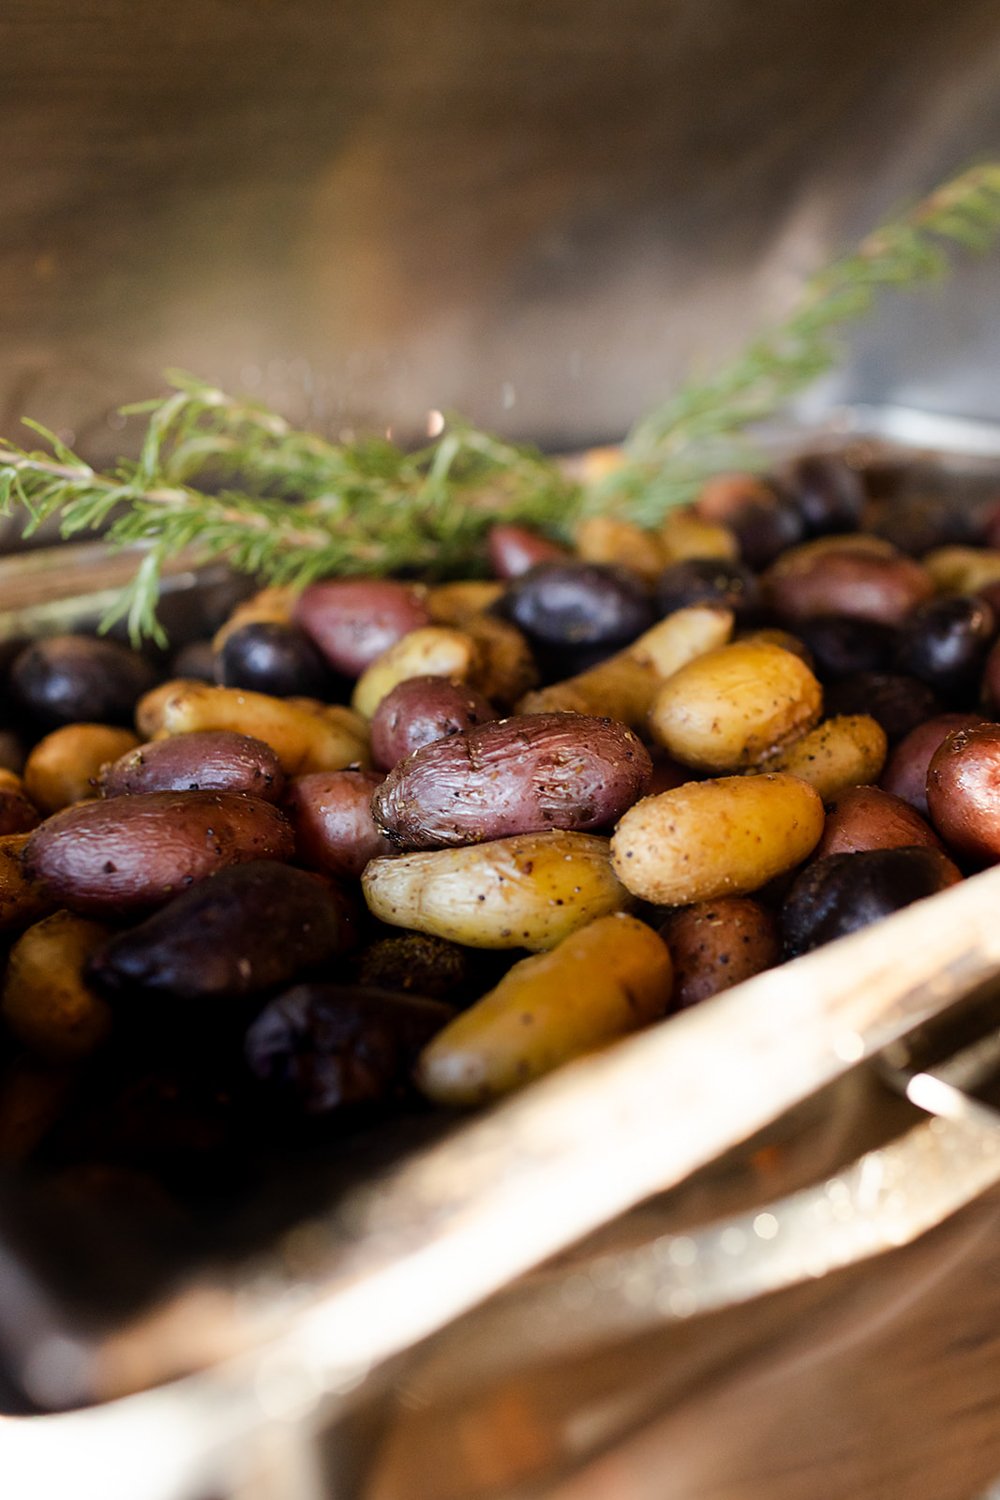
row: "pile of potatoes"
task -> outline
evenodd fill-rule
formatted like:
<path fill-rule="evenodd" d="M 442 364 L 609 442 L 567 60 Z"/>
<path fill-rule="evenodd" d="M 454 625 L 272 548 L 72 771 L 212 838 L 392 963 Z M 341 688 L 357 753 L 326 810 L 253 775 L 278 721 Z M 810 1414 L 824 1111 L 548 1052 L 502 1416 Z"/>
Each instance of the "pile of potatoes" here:
<path fill-rule="evenodd" d="M 208 1174 L 248 1143 L 356 1130 L 393 1112 L 482 1104 L 581 1055 L 946 887 L 1000 856 L 1000 496 L 929 470 L 814 455 L 769 479 L 725 474 L 654 532 L 605 516 L 581 524 L 573 552 L 519 526 L 496 526 L 487 543 L 490 578 L 431 585 L 392 580 L 324 579 L 297 593 L 270 587 L 242 602 L 212 640 L 193 643 L 162 668 L 112 640 L 68 635 L 7 647 L 6 725 L 0 741 L 0 928 L 7 946 L 1 1003 L 0 1160 L 154 1174 L 174 1186 Z"/>

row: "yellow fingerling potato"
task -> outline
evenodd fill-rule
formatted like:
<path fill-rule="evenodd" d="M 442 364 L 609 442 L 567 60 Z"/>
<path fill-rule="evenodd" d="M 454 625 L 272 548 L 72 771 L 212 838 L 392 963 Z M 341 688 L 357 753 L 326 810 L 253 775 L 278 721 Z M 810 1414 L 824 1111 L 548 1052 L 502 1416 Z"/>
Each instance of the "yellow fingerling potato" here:
<path fill-rule="evenodd" d="M 511 707 L 538 683 L 539 675 L 534 656 L 525 636 L 514 624 L 498 617 L 484 614 L 466 619 L 463 629 L 473 640 L 477 653 L 477 660 L 468 680 L 486 698 L 503 709 Z"/>
<path fill-rule="evenodd" d="M 668 511 L 660 530 L 660 539 L 666 563 L 702 558 L 736 559 L 739 555 L 739 546 L 735 534 L 723 524 L 701 518 L 691 506 Z"/>
<path fill-rule="evenodd" d="M 417 1086 L 434 1102 L 451 1106 L 472 1106 L 511 1091 L 575 1058 L 663 1016 L 671 996 L 671 959 L 665 943 L 649 926 L 621 912 L 597 920 L 564 939 L 554 950 L 517 962 L 494 989 L 448 1024 L 423 1050 L 416 1069 Z"/>
<path fill-rule="evenodd" d="M 88 956 L 109 936 L 109 928 L 61 910 L 29 928 L 15 943 L 10 953 L 0 1008 L 10 1031 L 34 1053 L 49 1062 L 66 1062 L 89 1055 L 102 1045 L 111 1032 L 111 1007 L 84 982 L 83 969 Z"/>
<path fill-rule="evenodd" d="M 985 585 L 1000 581 L 1000 550 L 953 545 L 937 549 L 924 556 L 921 561 L 939 591 L 946 592 L 973 593 Z"/>
<path fill-rule="evenodd" d="M 880 776 L 887 754 L 887 740 L 884 730 L 872 716 L 860 714 L 838 716 L 822 723 L 767 763 L 766 770 L 791 772 L 812 786 L 826 804 L 851 786 L 874 784 Z"/>
<path fill-rule="evenodd" d="M 79 801 L 99 796 L 98 776 L 103 765 L 115 761 L 140 744 L 138 737 L 129 730 L 103 724 L 75 723 L 57 729 L 38 742 L 29 754 L 24 771 L 25 788 L 33 803 L 46 814 L 52 814 Z"/>
<path fill-rule="evenodd" d="M 420 676 L 448 677 L 463 682 L 470 680 L 479 661 L 479 652 L 471 636 L 463 631 L 437 626 L 425 626 L 409 632 L 381 655 L 364 671 L 356 683 L 352 699 L 352 708 L 370 720 L 382 699 L 401 682 Z"/>
<path fill-rule="evenodd" d="M 696 605 L 674 611 L 621 652 L 574 677 L 526 695 L 517 707 L 520 713 L 574 712 L 614 718 L 636 729 L 644 728 L 651 706 L 666 678 L 705 652 L 724 645 L 732 636 L 733 616 L 730 611 L 711 605 Z"/>
<path fill-rule="evenodd" d="M 163 732 L 163 715 L 166 704 L 183 690 L 200 688 L 205 685 L 200 681 L 192 678 L 173 678 L 159 684 L 141 697 L 136 704 L 134 719 L 135 727 L 141 742 L 149 742 Z"/>
<path fill-rule="evenodd" d="M 683 905 L 724 895 L 748 894 L 805 859 L 818 843 L 824 827 L 824 808 L 818 793 L 799 777 L 786 773 L 767 773 L 750 777 L 735 776 L 684 785 L 638 802 L 622 816 L 611 842 L 613 867 L 626 887 L 636 896 L 656 904 Z"/>
<path fill-rule="evenodd" d="M 30 880 L 25 871 L 21 856 L 30 834 L 22 833 L 0 837 L 0 932 L 7 933 L 18 931 L 51 912 L 56 903 L 40 885 Z"/>
<path fill-rule="evenodd" d="M 248 690 L 201 684 L 183 685 L 162 703 L 160 733 L 168 736 L 206 730 L 231 730 L 259 739 L 275 750 L 288 777 L 369 764 L 368 746 L 358 734 L 353 716 L 334 715 L 328 706 L 318 702 L 283 699 Z"/>
<path fill-rule="evenodd" d="M 365 897 L 373 914 L 386 923 L 456 941 L 470 947 L 548 949 L 586 923 L 631 905 L 629 895 L 611 869 L 608 841 L 592 835 L 555 831 L 500 839 L 478 845 L 372 859 L 361 878 Z"/>
<path fill-rule="evenodd" d="M 428 591 L 426 602 L 432 624 L 464 629 L 466 621 L 480 615 L 491 609 L 504 592 L 506 586 L 501 580 L 458 580 L 435 586 Z"/>
<path fill-rule="evenodd" d="M 822 689 L 816 677 L 800 657 L 766 642 L 744 640 L 704 654 L 675 673 L 659 690 L 650 712 L 649 725 L 654 738 L 680 763 L 705 772 L 731 771 L 759 764 L 781 747 L 807 732 L 818 720 L 822 707 Z"/>
<path fill-rule="evenodd" d="M 574 532 L 574 543 L 578 555 L 586 561 L 603 565 L 609 564 L 628 567 L 651 583 L 655 582 L 669 560 L 660 537 L 654 532 L 647 531 L 632 523 L 610 516 L 590 516 L 581 521 Z"/>

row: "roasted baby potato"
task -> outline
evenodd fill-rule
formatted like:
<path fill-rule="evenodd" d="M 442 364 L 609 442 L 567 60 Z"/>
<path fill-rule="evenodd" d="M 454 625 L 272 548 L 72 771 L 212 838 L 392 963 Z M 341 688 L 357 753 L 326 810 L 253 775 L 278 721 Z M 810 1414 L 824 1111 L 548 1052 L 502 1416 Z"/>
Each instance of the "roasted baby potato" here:
<path fill-rule="evenodd" d="M 622 912 L 595 921 L 567 937 L 550 952 L 525 959 L 514 965 L 494 989 L 448 1024 L 422 1051 L 415 1071 L 419 1088 L 436 1103 L 470 1107 L 519 1087 L 566 1062 L 664 1015 L 671 994 L 671 961 L 666 945 L 647 925 Z"/>
<path fill-rule="evenodd" d="M 11 950 L 0 1005 L 5 1022 L 17 1038 L 37 1056 L 54 1063 L 74 1061 L 95 1052 L 108 1039 L 112 1028 L 111 1009 L 83 977 L 87 958 L 108 938 L 108 928 L 62 910 L 37 922 L 20 937 Z"/>
<path fill-rule="evenodd" d="M 666 919 L 659 930 L 669 949 L 674 969 L 672 1010 L 684 1009 L 738 984 L 780 962 L 781 944 L 776 922 L 770 912 L 758 902 L 746 897 L 723 897 L 679 908 Z"/>
<path fill-rule="evenodd" d="M 128 729 L 96 724 L 82 723 L 62 727 L 42 739 L 31 751 L 24 769 L 25 789 L 32 802 L 47 816 L 76 802 L 99 796 L 101 770 L 110 762 L 115 762 L 138 745 L 137 737 Z"/>
<path fill-rule="evenodd" d="M 882 728 L 870 715 L 840 715 L 823 722 L 765 763 L 767 770 L 791 772 L 807 782 L 818 792 L 824 802 L 829 802 L 850 787 L 874 783 L 883 769 L 887 751 L 887 738 Z"/>

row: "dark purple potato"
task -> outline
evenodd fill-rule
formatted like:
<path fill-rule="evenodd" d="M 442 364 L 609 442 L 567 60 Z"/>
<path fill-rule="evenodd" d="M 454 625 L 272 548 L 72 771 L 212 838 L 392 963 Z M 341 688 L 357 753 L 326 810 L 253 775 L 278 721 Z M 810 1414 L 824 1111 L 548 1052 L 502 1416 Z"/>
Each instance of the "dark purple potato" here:
<path fill-rule="evenodd" d="M 532 640 L 554 646 L 625 645 L 652 625 L 655 615 L 643 582 L 623 568 L 571 561 L 541 564 L 511 582 L 496 608 L 516 625 Z"/>
<path fill-rule="evenodd" d="M 278 622 L 259 621 L 249 623 L 230 633 L 216 659 L 216 680 L 223 686 L 247 689 L 279 697 L 300 696 L 329 697 L 333 679 L 331 670 L 323 655 L 302 629 Z"/>
<path fill-rule="evenodd" d="M 921 899 L 932 896 L 962 878 L 952 862 L 938 850 L 926 847 L 904 847 L 835 855 L 820 860 L 807 867 L 794 882 L 781 909 L 780 919 L 787 955 L 794 957 L 861 929 Z"/>
<path fill-rule="evenodd" d="M 180 649 L 171 660 L 169 670 L 169 678 L 215 683 L 216 652 L 212 640 L 205 639 L 192 642 Z"/>
<path fill-rule="evenodd" d="M 374 765 L 389 771 L 402 759 L 434 741 L 496 719 L 498 715 L 488 700 L 474 689 L 446 678 L 423 676 L 402 681 L 381 700 L 371 721 L 371 746 Z"/>
<path fill-rule="evenodd" d="M 926 720 L 939 715 L 943 709 L 941 703 L 930 687 L 913 677 L 901 674 L 877 672 L 859 672 L 846 677 L 830 686 L 825 696 L 824 711 L 827 717 L 856 714 L 869 714 L 881 725 L 890 743 L 895 744 Z"/>
<path fill-rule="evenodd" d="M 825 455 L 807 455 L 792 464 L 787 473 L 788 490 L 804 522 L 808 535 L 813 536 L 853 531 L 860 525 L 865 497 L 864 485 L 857 472 L 840 457 Z"/>
<path fill-rule="evenodd" d="M 882 773 L 879 784 L 881 788 L 906 802 L 923 816 L 928 817 L 927 789 L 927 775 L 932 758 L 947 736 L 955 730 L 972 728 L 983 722 L 982 716 L 974 713 L 951 713 L 939 715 L 926 721 L 909 732 L 893 750 Z"/>
<path fill-rule="evenodd" d="M 140 654 L 117 642 L 87 636 L 63 635 L 40 640 L 25 648 L 16 658 L 9 673 L 12 694 L 33 722 L 46 731 L 79 721 L 112 724 L 131 724 L 136 701 L 156 684 L 156 672 Z"/>
<path fill-rule="evenodd" d="M 353 914 L 340 893 L 316 875 L 273 862 L 263 861 L 232 867 L 180 895 L 146 921 L 110 939 L 89 958 L 86 979 L 104 996 L 140 999 L 145 996 L 204 1002 L 241 998 L 286 984 L 336 957 L 352 944 Z"/>
<path fill-rule="evenodd" d="M 721 474 L 706 483 L 696 503 L 697 512 L 704 519 L 725 525 L 736 537 L 742 559 L 751 569 L 759 570 L 769 565 L 780 553 L 802 541 L 805 534 L 804 522 L 796 508 L 773 484 L 749 474 Z"/>
<path fill-rule="evenodd" d="M 250 1073 L 266 1090 L 271 1102 L 279 1112 L 317 1122 L 347 1110 L 389 1103 L 411 1092 L 410 1078 L 418 1053 L 455 1013 L 442 1002 L 374 989 L 320 984 L 302 984 L 271 1001 L 251 1025 L 245 1039 L 245 1058 Z"/>
<path fill-rule="evenodd" d="M 704 603 L 714 603 L 731 610 L 740 626 L 751 623 L 760 609 L 760 589 L 755 575 L 743 564 L 720 559 L 694 558 L 675 563 L 666 568 L 657 582 L 655 595 L 658 612 L 664 616 L 687 606 Z"/>
<path fill-rule="evenodd" d="M 1000 642 L 998 642 L 988 652 L 984 665 L 981 684 L 981 698 L 984 708 L 991 714 L 1000 712 Z"/>
<path fill-rule="evenodd" d="M 487 539 L 487 554 L 491 570 L 498 579 L 508 580 L 520 576 L 539 563 L 562 560 L 568 557 L 566 549 L 555 542 L 528 528 L 513 524 L 502 524 L 491 527 Z"/>
<path fill-rule="evenodd" d="M 873 532 L 889 541 L 902 552 L 918 559 L 936 548 L 950 545 L 977 545 L 982 528 L 967 507 L 956 503 L 952 496 L 915 494 L 902 497 L 885 506 L 870 528 Z"/>
<path fill-rule="evenodd" d="M 895 653 L 896 669 L 924 681 L 945 700 L 961 703 L 975 700 L 986 657 L 996 632 L 996 618 L 990 605 L 978 596 L 953 595 L 936 598 L 918 607 L 901 625 Z"/>
<path fill-rule="evenodd" d="M 285 777 L 278 757 L 269 745 L 252 737 L 226 730 L 208 730 L 173 736 L 138 746 L 104 769 L 101 776 L 101 789 L 105 797 L 172 791 L 223 791 L 240 792 L 269 801 L 277 801 L 284 790 Z"/>
<path fill-rule="evenodd" d="M 890 668 L 896 641 L 896 632 L 893 627 L 844 615 L 820 615 L 797 622 L 795 632 L 808 647 L 812 655 L 817 673 L 824 680 L 837 679 L 861 672 L 881 671 Z"/>

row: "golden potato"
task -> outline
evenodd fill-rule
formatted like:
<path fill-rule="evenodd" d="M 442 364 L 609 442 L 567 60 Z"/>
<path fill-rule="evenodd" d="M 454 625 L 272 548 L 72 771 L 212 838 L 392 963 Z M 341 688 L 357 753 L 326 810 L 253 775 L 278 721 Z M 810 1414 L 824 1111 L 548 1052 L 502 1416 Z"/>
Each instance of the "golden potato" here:
<path fill-rule="evenodd" d="M 728 895 L 750 894 L 775 876 L 797 865 L 811 853 L 822 835 L 825 814 L 820 796 L 801 778 L 782 772 L 749 777 L 735 776 L 684 785 L 641 801 L 622 816 L 611 842 L 612 866 L 628 890 L 636 896 L 656 904 L 681 905 Z"/>
<path fill-rule="evenodd" d="M 678 761 L 693 768 L 708 771 L 732 771 L 758 764 L 786 743 L 801 736 L 819 719 L 823 695 L 819 681 L 799 657 L 768 642 L 743 640 L 703 654 L 673 674 L 659 689 L 650 711 L 649 724 L 654 738 Z"/>
<path fill-rule="evenodd" d="M 92 723 L 75 723 L 55 730 L 40 741 L 30 752 L 24 771 L 25 787 L 31 800 L 46 814 L 54 813 L 76 802 L 99 796 L 99 774 L 103 766 L 116 761 L 140 744 L 138 737 L 127 729 Z"/>
<path fill-rule="evenodd" d="M 504 592 L 505 584 L 498 580 L 473 579 L 456 581 L 438 585 L 430 589 L 425 600 L 432 624 L 455 627 L 463 630 L 467 620 L 482 615 L 494 605 Z"/>
<path fill-rule="evenodd" d="M 660 538 L 666 563 L 670 563 L 699 558 L 737 559 L 739 555 L 739 545 L 735 534 L 725 525 L 699 515 L 693 507 L 683 507 L 668 511 L 660 529 Z"/>
<path fill-rule="evenodd" d="M 275 751 L 287 776 L 369 765 L 368 745 L 359 736 L 354 717 L 316 701 L 283 699 L 252 691 L 200 683 L 182 685 L 165 698 L 161 706 L 161 734 L 170 735 L 209 730 L 232 730 L 263 741 Z"/>
<path fill-rule="evenodd" d="M 954 545 L 936 549 L 922 558 L 922 563 L 940 592 L 974 593 L 985 585 L 1000 581 L 1000 550 Z"/>
<path fill-rule="evenodd" d="M 585 517 L 577 526 L 574 535 L 575 548 L 580 558 L 593 563 L 626 566 L 651 583 L 655 582 L 669 560 L 661 536 L 617 517 L 601 515 Z"/>
<path fill-rule="evenodd" d="M 417 1084 L 427 1096 L 439 1104 L 471 1106 L 510 1091 L 587 1052 L 664 1015 L 671 994 L 671 961 L 666 945 L 647 925 L 621 912 L 591 922 L 546 953 L 527 958 L 514 965 L 495 988 L 443 1028 L 422 1051 L 416 1070 Z"/>
<path fill-rule="evenodd" d="M 52 911 L 56 903 L 43 887 L 28 877 L 22 859 L 22 853 L 30 837 L 28 833 L 0 836 L 0 932 L 12 932 L 26 927 Z"/>
<path fill-rule="evenodd" d="M 652 703 L 661 685 L 672 673 L 705 652 L 721 646 L 731 638 L 734 622 L 732 612 L 714 605 L 694 605 L 673 612 L 622 651 L 575 677 L 526 695 L 517 706 L 520 713 L 574 712 L 615 718 L 635 729 L 643 728 Z"/>
<path fill-rule="evenodd" d="M 66 1062 L 89 1055 L 108 1039 L 113 1018 L 109 1005 L 84 982 L 83 970 L 86 960 L 109 935 L 110 929 L 65 911 L 59 911 L 32 926 L 18 939 L 11 951 L 0 1004 L 0 1010 L 11 1032 L 34 1053 L 50 1062 Z"/>
<path fill-rule="evenodd" d="M 547 832 L 502 839 L 473 846 L 373 859 L 364 870 L 362 885 L 368 905 L 375 916 L 388 924 L 443 937 L 471 947 L 548 949 L 588 922 L 630 905 L 630 897 L 612 870 L 607 839 L 573 832 Z"/>
<path fill-rule="evenodd" d="M 462 631 L 438 626 L 426 626 L 409 632 L 374 661 L 358 678 L 352 698 L 352 707 L 369 721 L 384 696 L 402 681 L 421 676 L 444 676 L 463 682 L 469 680 L 479 663 L 479 652 L 470 635 Z"/>
<path fill-rule="evenodd" d="M 791 772 L 810 784 L 825 802 L 829 802 L 850 786 L 870 784 L 878 780 L 885 762 L 888 744 L 885 732 L 875 719 L 867 714 L 837 716 L 822 723 L 766 763 L 766 770 Z"/>

